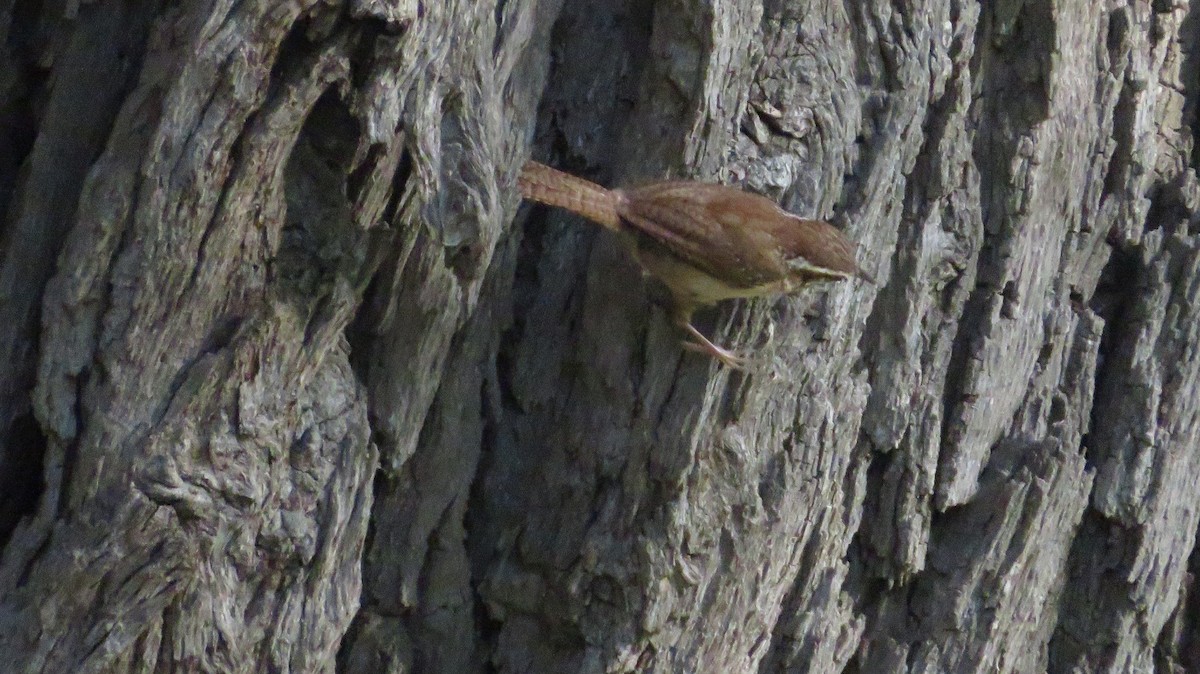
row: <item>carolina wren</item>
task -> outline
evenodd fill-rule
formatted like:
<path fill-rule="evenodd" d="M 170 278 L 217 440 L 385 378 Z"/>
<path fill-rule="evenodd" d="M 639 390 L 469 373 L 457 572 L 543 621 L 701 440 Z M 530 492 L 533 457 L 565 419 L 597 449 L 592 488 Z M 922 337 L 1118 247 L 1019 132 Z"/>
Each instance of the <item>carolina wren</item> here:
<path fill-rule="evenodd" d="M 569 210 L 616 232 L 643 268 L 663 282 L 673 296 L 672 320 L 696 341 L 684 341 L 684 347 L 708 354 L 730 367 L 740 367 L 744 359 L 710 341 L 690 323 L 695 309 L 726 299 L 754 297 L 778 292 L 789 293 L 813 281 L 866 277 L 855 261 L 855 245 L 837 229 L 825 222 L 801 218 L 783 210 L 768 198 L 723 185 L 688 181 L 656 182 L 626 189 L 609 189 L 530 160 L 525 164 L 517 181 L 523 198 Z"/>

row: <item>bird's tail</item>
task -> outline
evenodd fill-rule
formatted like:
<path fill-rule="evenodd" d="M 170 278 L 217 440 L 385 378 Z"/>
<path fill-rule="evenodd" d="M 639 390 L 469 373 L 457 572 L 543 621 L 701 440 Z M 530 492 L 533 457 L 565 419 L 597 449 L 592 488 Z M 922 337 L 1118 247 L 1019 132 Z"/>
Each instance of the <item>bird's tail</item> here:
<path fill-rule="evenodd" d="M 617 207 L 620 194 L 595 183 L 579 178 L 533 161 L 527 161 L 517 180 L 522 197 L 544 204 L 562 208 L 584 217 L 614 231 L 620 230 Z"/>

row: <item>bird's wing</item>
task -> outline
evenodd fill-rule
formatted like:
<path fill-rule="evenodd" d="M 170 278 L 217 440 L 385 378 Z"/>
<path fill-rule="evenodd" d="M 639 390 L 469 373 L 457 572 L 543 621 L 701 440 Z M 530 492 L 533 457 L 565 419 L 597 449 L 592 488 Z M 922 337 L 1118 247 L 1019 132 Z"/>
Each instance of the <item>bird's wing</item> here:
<path fill-rule="evenodd" d="M 664 252 L 680 258 L 716 279 L 734 288 L 750 288 L 783 280 L 788 274 L 786 259 L 772 239 L 774 233 L 770 221 L 781 217 L 790 217 L 765 198 L 720 185 L 689 182 L 662 182 L 628 190 L 618 209 L 622 222 L 639 236 L 639 245 L 651 245 Z M 754 226 L 749 219 L 768 220 L 768 227 Z"/>

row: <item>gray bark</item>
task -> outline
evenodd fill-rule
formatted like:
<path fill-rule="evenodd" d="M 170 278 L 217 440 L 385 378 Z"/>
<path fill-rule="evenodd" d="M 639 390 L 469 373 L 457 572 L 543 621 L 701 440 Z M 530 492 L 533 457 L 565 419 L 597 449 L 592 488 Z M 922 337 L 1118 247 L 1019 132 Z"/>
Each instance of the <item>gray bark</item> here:
<path fill-rule="evenodd" d="M 402 672 L 1182 672 L 1200 669 L 1193 580 L 1200 497 L 1200 181 L 1195 177 L 1200 9 L 1183 2 L 896 0 L 833 1 L 364 0 L 282 3 L 0 2 L 0 584 L 0 661 L 12 672 L 289 671 Z M 512 177 L 528 155 L 609 185 L 670 176 L 739 183 L 805 216 L 828 218 L 861 244 L 860 262 L 878 281 L 815 286 L 791 297 L 729 303 L 699 315 L 700 329 L 753 356 L 738 373 L 680 349 L 654 280 L 645 279 L 616 241 L 573 215 L 519 206 Z"/>

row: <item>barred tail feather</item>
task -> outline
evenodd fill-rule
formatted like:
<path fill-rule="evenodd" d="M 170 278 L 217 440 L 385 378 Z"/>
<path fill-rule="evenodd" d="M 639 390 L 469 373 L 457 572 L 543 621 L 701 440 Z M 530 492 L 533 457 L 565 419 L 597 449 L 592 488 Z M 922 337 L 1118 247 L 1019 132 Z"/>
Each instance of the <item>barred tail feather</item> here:
<path fill-rule="evenodd" d="M 590 182 L 533 161 L 528 161 L 524 166 L 518 179 L 519 188 L 523 197 L 547 205 L 562 208 L 584 217 L 614 231 L 619 231 L 619 218 L 617 213 L 618 193 Z"/>

